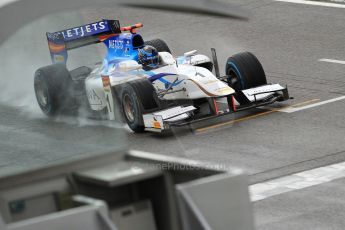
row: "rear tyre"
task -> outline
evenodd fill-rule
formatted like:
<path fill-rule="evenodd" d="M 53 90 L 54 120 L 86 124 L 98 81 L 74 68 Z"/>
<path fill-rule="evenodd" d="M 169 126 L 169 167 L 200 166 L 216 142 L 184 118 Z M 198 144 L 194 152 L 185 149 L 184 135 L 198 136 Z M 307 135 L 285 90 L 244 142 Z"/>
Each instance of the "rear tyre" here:
<path fill-rule="evenodd" d="M 143 44 L 152 46 L 156 48 L 158 52 L 166 52 L 171 53 L 170 49 L 164 40 L 160 39 L 155 39 L 147 41 Z"/>
<path fill-rule="evenodd" d="M 122 107 L 123 115 L 129 127 L 135 132 L 139 133 L 144 132 L 145 128 L 143 118 L 143 114 L 151 111 L 158 108 L 157 102 L 155 98 L 156 94 L 155 90 L 151 83 L 146 79 L 131 82 L 124 84 L 121 88 L 121 103 Z"/>
<path fill-rule="evenodd" d="M 39 106 L 44 113 L 49 116 L 54 116 L 67 111 L 71 112 L 73 105 L 74 100 L 73 95 L 73 82 L 69 72 L 63 64 L 55 64 L 40 68 L 35 72 L 34 81 L 34 88 L 36 96 L 37 101 Z"/>
<path fill-rule="evenodd" d="M 228 82 L 230 87 L 237 91 L 243 90 L 267 84 L 266 76 L 262 66 L 256 56 L 249 52 L 244 52 L 242 53 L 238 53 L 233 56 L 229 57 L 227 61 L 226 66 L 225 72 L 228 77 Z M 236 98 L 241 104 L 245 102 L 244 98 L 237 96 Z"/>

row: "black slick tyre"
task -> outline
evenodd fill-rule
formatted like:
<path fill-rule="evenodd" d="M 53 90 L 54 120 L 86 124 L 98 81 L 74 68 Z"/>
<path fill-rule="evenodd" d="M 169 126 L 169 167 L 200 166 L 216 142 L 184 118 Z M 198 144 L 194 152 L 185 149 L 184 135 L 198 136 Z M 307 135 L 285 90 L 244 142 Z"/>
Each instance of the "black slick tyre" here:
<path fill-rule="evenodd" d="M 158 52 L 166 52 L 171 53 L 171 51 L 167 44 L 164 40 L 160 39 L 154 39 L 147 41 L 143 44 L 152 46 L 157 49 Z"/>
<path fill-rule="evenodd" d="M 239 53 L 232 56 L 227 59 L 226 65 L 225 72 L 228 77 L 229 86 L 233 88 L 236 92 L 247 89 L 267 84 L 266 76 L 263 68 L 256 56 L 249 52 L 242 52 L 244 53 Z M 235 98 L 241 103 L 245 103 L 244 99 L 240 97 Z"/>
<path fill-rule="evenodd" d="M 73 82 L 69 72 L 63 64 L 55 64 L 39 68 L 35 73 L 34 78 L 34 88 L 37 101 L 39 106 L 45 115 L 49 116 L 54 116 L 59 114 L 65 111 L 71 110 L 73 98 Z"/>
<path fill-rule="evenodd" d="M 239 53 L 235 55 L 228 58 L 226 65 L 226 75 L 234 78 L 237 80 L 233 87 L 236 90 L 242 90 L 259 86 L 267 84 L 266 76 L 262 66 L 258 59 L 250 52 L 242 52 L 244 53 Z"/>
<path fill-rule="evenodd" d="M 156 93 L 154 88 L 150 82 L 146 79 L 142 79 L 144 80 L 139 80 L 131 82 L 124 84 L 121 88 L 121 95 L 120 97 L 123 115 L 129 127 L 135 132 L 140 133 L 145 131 L 145 128 L 143 118 L 143 113 L 149 112 L 158 108 L 157 102 L 155 98 Z"/>

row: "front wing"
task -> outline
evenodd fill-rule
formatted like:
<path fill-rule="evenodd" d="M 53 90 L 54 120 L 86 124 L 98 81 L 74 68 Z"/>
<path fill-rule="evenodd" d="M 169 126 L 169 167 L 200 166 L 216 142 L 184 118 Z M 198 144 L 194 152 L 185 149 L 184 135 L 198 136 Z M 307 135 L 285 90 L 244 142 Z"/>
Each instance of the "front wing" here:
<path fill-rule="evenodd" d="M 179 106 L 143 115 L 145 130 L 155 132 L 162 132 L 168 130 L 173 126 L 183 126 L 198 122 L 205 121 L 207 120 L 245 110 L 267 105 L 274 103 L 278 101 L 284 101 L 290 99 L 287 87 L 283 87 L 278 84 L 270 84 L 262 86 L 253 88 L 237 92 L 237 96 L 240 96 L 246 98 L 247 102 L 241 105 L 236 105 L 234 99 L 234 95 L 232 95 L 228 98 L 229 104 L 228 108 L 224 111 L 219 111 L 218 110 L 216 114 L 212 114 L 198 119 L 193 119 L 193 111 L 197 109 L 193 106 Z"/>

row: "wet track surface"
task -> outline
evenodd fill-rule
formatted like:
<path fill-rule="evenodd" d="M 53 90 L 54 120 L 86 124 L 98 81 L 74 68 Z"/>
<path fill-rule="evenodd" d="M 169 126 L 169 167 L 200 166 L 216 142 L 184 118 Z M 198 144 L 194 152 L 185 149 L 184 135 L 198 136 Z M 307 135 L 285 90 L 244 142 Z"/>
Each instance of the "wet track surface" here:
<path fill-rule="evenodd" d="M 340 198 L 344 196 L 344 190 L 343 186 L 345 182 L 344 179 L 339 179 L 331 182 L 301 190 L 290 192 L 280 196 L 276 196 L 254 203 L 254 208 L 256 215 L 256 222 L 259 229 L 271 230 L 276 229 L 284 230 L 291 229 L 343 229 L 344 224 L 344 209 L 345 207 L 344 200 Z"/>
<path fill-rule="evenodd" d="M 191 131 L 187 128 L 174 129 L 171 135 L 159 135 L 148 133 L 138 135 L 130 132 L 128 128 L 117 128 L 110 124 L 93 122 L 90 126 L 87 121 L 73 118 L 61 118 L 54 120 L 44 118 L 34 106 L 30 106 L 30 113 L 27 107 L 10 107 L 7 99 L 0 107 L 0 173 L 4 174 L 73 157 L 79 157 L 100 152 L 106 152 L 123 147 L 124 138 L 128 138 L 128 148 L 168 155 L 178 156 L 219 163 L 241 168 L 251 176 L 251 184 L 281 176 L 345 160 L 345 127 L 344 123 L 345 99 L 289 113 L 276 111 L 269 112 L 272 108 L 263 108 L 228 116 L 228 120 L 234 120 L 223 125 L 206 124 Z M 187 51 L 197 49 L 202 53 L 210 54 L 209 48 L 216 47 L 221 70 L 227 57 L 235 53 L 248 50 L 256 54 L 263 65 L 269 82 L 278 82 L 289 87 L 290 93 L 295 99 L 287 102 L 276 104 L 277 108 L 298 104 L 302 106 L 339 97 L 345 93 L 345 64 L 318 61 L 323 59 L 345 60 L 344 25 L 344 9 L 269 1 L 236 1 L 246 9 L 253 10 L 249 20 L 236 20 L 200 15 L 153 11 L 142 11 L 138 9 L 110 6 L 85 9 L 73 16 L 84 22 L 96 21 L 102 18 L 119 18 L 123 25 L 139 22 L 145 23 L 141 33 L 147 40 L 158 37 L 163 39 L 168 43 L 174 54 L 182 54 Z M 254 208 L 257 218 L 258 229 L 303 229 L 338 229 L 342 229 L 343 223 L 342 215 L 343 205 L 330 197 L 344 197 L 343 180 L 337 181 L 269 198 L 255 203 Z M 30 77 L 37 66 L 49 64 L 48 50 L 43 36 L 47 28 L 41 20 L 42 28 L 36 28 L 34 48 L 27 48 L 33 52 L 37 47 L 39 56 L 45 61 L 35 62 L 28 70 Z M 25 94 L 32 95 L 32 81 L 25 85 L 18 86 L 18 96 L 10 94 L 15 104 L 36 103 L 32 100 L 17 101 Z M 53 31 L 81 23 L 61 17 L 56 28 L 48 29 Z M 86 51 L 89 56 L 75 54 L 80 62 L 85 61 L 91 62 L 100 61 L 91 49 Z M 9 87 L 17 86 L 15 82 L 7 82 Z M 317 224 L 328 221 L 334 225 Z M 329 219 L 322 215 L 329 212 Z M 9 96 L 3 93 L 2 97 Z"/>

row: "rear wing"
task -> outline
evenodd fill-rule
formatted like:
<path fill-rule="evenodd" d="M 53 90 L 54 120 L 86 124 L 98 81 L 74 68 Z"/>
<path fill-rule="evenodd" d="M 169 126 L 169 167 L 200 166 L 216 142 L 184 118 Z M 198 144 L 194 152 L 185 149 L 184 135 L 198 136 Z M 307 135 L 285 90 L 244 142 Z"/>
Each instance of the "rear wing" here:
<path fill-rule="evenodd" d="M 46 32 L 47 39 L 52 61 L 54 63 L 64 63 L 66 64 L 68 56 L 67 51 L 73 49 L 97 43 L 102 42 L 108 35 L 115 34 L 121 34 L 121 29 L 120 24 L 118 20 L 105 20 L 104 20 L 77 27 L 72 28 L 60 31 L 51 33 Z"/>

